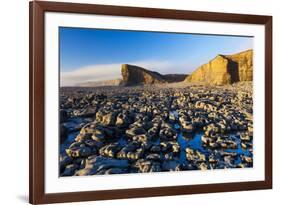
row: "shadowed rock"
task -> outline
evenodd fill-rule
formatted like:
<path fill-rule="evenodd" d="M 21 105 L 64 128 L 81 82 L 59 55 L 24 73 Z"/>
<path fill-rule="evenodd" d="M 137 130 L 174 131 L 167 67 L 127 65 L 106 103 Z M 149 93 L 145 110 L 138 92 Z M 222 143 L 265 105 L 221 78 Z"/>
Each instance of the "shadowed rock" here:
<path fill-rule="evenodd" d="M 164 74 L 166 75 L 162 75 L 162 78 L 168 82 L 169 83 L 177 82 L 181 82 L 185 80 L 185 78 L 189 75 L 183 74 Z"/>
<path fill-rule="evenodd" d="M 127 160 L 121 160 L 103 157 L 104 156 L 93 156 L 95 155 L 88 157 L 86 160 L 86 164 L 84 169 L 79 170 L 74 174 L 77 176 L 81 176 L 97 174 L 105 174 L 106 172 L 111 173 L 116 173 L 112 169 L 127 169 L 129 165 Z M 120 170 L 118 170 L 117 174 L 118 173 L 120 173 Z"/>

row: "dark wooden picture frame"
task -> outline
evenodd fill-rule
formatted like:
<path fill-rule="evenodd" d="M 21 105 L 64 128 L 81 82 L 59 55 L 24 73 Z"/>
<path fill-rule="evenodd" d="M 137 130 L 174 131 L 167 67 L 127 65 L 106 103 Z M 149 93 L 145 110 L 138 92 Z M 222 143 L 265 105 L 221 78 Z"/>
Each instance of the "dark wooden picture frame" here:
<path fill-rule="evenodd" d="M 29 197 L 30 203 L 36 204 L 41 203 L 48 203 L 67 202 L 97 200 L 160 196 L 203 193 L 234 191 L 264 189 L 268 189 L 272 188 L 272 17 L 270 16 L 231 14 L 221 13 L 175 10 L 127 7 L 97 5 L 68 3 L 48 2 L 42 2 L 34 1 L 29 4 L 30 12 L 30 60 L 30 117 L 29 170 Z M 44 90 L 44 13 L 47 12 L 60 12 L 90 14 L 110 15 L 117 16 L 171 19 L 191 20 L 217 22 L 256 24 L 265 25 L 265 97 L 265 164 L 265 181 L 259 181 L 227 183 L 196 185 L 175 186 L 163 187 L 144 188 L 81 192 L 63 193 L 46 194 L 44 188 L 44 130 L 46 129 L 44 125 L 44 99 L 46 98 Z"/>

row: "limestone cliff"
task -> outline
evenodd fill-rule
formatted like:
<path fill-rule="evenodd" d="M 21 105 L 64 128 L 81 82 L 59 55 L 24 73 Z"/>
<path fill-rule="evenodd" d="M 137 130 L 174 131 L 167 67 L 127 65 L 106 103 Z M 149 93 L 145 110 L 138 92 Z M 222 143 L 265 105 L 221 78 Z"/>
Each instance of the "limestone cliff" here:
<path fill-rule="evenodd" d="M 246 50 L 248 51 L 241 52 L 237 54 L 232 55 L 228 55 L 225 57 L 237 63 L 238 69 L 239 82 L 240 81 L 252 81 L 253 77 L 253 50 Z"/>
<path fill-rule="evenodd" d="M 243 52 L 232 55 L 219 55 L 209 62 L 203 65 L 198 68 L 190 75 L 185 79 L 186 82 L 199 83 L 204 83 L 214 85 L 223 85 L 241 81 L 252 81 L 253 71 L 253 50 L 248 50 Z"/>
<path fill-rule="evenodd" d="M 123 78 L 122 83 L 125 85 L 134 85 L 143 84 L 141 85 L 148 84 L 148 85 L 155 84 L 166 83 L 166 82 L 162 77 L 162 75 L 156 72 L 150 71 L 141 67 L 136 66 L 127 64 L 123 64 L 121 69 L 121 73 Z"/>
<path fill-rule="evenodd" d="M 146 69 L 138 66 L 126 64 L 123 64 L 121 69 L 122 79 L 123 77 L 122 84 L 125 85 L 149 85 L 154 84 L 171 83 L 184 81 L 187 76 L 188 75 L 182 74 L 167 74 L 163 75 L 157 72 Z"/>

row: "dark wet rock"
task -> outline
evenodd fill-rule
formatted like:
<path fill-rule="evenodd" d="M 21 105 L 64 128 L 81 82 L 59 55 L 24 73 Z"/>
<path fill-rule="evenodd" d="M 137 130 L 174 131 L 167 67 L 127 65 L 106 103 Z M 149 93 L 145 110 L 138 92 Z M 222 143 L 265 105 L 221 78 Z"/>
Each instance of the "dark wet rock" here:
<path fill-rule="evenodd" d="M 157 136 L 159 132 L 159 125 L 157 124 L 155 125 L 147 131 L 147 135 L 151 138 L 154 139 L 156 136 L 157 138 Z"/>
<path fill-rule="evenodd" d="M 79 169 L 81 170 L 76 171 L 74 175 L 79 176 L 92 175 L 97 174 L 100 172 L 101 175 L 103 170 L 106 171 L 111 170 L 111 172 L 113 168 L 126 169 L 129 167 L 129 164 L 127 160 L 122 160 L 110 158 L 108 158 L 101 156 L 96 156 L 95 155 L 88 157 L 86 160 L 86 164 L 84 169 Z"/>
<path fill-rule="evenodd" d="M 161 149 L 160 145 L 154 145 L 150 148 L 150 152 L 153 153 L 158 153 L 162 150 Z"/>
<path fill-rule="evenodd" d="M 130 137 L 133 137 L 137 135 L 145 134 L 146 132 L 147 131 L 143 128 L 139 127 L 133 127 L 131 128 L 126 130 L 126 135 Z"/>
<path fill-rule="evenodd" d="M 131 128 L 143 128 L 144 130 L 148 130 L 153 127 L 153 123 L 148 121 L 149 120 L 145 117 L 147 116 L 141 116 L 141 119 L 136 119 L 136 121 L 128 127 Z"/>
<path fill-rule="evenodd" d="M 137 160 L 139 159 L 143 156 L 144 150 L 142 147 L 137 149 L 133 152 L 128 152 L 127 155 L 127 159 L 132 160 Z"/>
<path fill-rule="evenodd" d="M 203 127 L 205 123 L 203 122 L 205 121 L 204 117 L 200 116 L 199 117 L 195 117 L 191 119 L 193 120 L 191 122 L 194 128 L 195 130 L 195 128 L 199 128 L 202 129 L 202 127 Z"/>
<path fill-rule="evenodd" d="M 238 146 L 236 142 L 231 140 L 227 140 L 227 139 L 220 140 L 220 137 L 217 141 L 218 144 L 219 142 L 219 146 L 224 149 L 237 149 L 237 145 Z"/>
<path fill-rule="evenodd" d="M 194 127 L 190 121 L 188 121 L 186 116 L 181 116 L 179 119 L 183 132 L 190 133 L 192 133 L 194 131 Z"/>
<path fill-rule="evenodd" d="M 210 136 L 203 135 L 201 138 L 203 145 L 213 149 L 219 148 L 226 149 L 237 149 L 238 147 L 238 143 L 232 139 L 224 135 L 219 135 L 215 134 Z"/>
<path fill-rule="evenodd" d="M 79 134 L 76 138 L 75 140 L 79 142 L 82 142 L 86 140 L 91 139 L 98 142 L 103 142 L 115 138 L 118 130 L 115 128 L 109 127 L 105 127 L 97 123 L 88 123 L 82 128 Z"/>
<path fill-rule="evenodd" d="M 133 141 L 139 142 L 143 144 L 147 144 L 149 140 L 150 141 L 151 140 L 146 134 L 142 134 L 140 135 L 136 135 L 133 137 Z"/>
<path fill-rule="evenodd" d="M 81 132 L 76 136 L 75 141 L 78 142 L 84 142 L 86 140 L 91 139 L 91 133 L 83 133 Z"/>
<path fill-rule="evenodd" d="M 165 153 L 179 153 L 180 149 L 180 147 L 177 141 L 167 141 L 165 142 L 161 142 L 161 151 Z"/>
<path fill-rule="evenodd" d="M 181 165 L 178 161 L 174 160 L 165 160 L 164 162 L 163 160 L 162 166 L 162 170 L 165 171 L 180 171 L 181 169 Z"/>
<path fill-rule="evenodd" d="M 121 159 L 136 160 L 140 158 L 143 154 L 144 152 L 144 148 L 140 146 L 140 144 L 134 141 L 130 143 L 129 143 L 120 150 L 117 155 L 117 158 Z"/>
<path fill-rule="evenodd" d="M 62 174 L 60 175 L 63 176 L 73 176 L 75 172 L 79 167 L 77 164 L 70 164 L 66 166 Z"/>
<path fill-rule="evenodd" d="M 169 115 L 169 120 L 171 123 L 175 123 L 177 120 L 177 118 L 175 114 L 171 113 Z"/>
<path fill-rule="evenodd" d="M 238 154 L 235 152 L 230 152 L 220 151 L 220 155 L 224 157 L 225 156 L 237 157 Z"/>
<path fill-rule="evenodd" d="M 88 123 L 83 127 L 81 128 L 80 133 L 82 135 L 84 135 L 90 138 L 91 134 L 92 135 L 95 130 L 96 124 L 94 123 Z M 80 140 L 75 140 L 78 141 Z"/>
<path fill-rule="evenodd" d="M 161 155 L 156 153 L 154 153 L 146 155 L 145 159 L 150 160 L 157 161 L 161 161 L 162 159 Z"/>
<path fill-rule="evenodd" d="M 61 108 L 59 112 L 60 114 L 60 123 L 65 122 L 68 118 L 68 114 L 66 110 L 62 109 Z"/>
<path fill-rule="evenodd" d="M 121 128 L 126 127 L 131 123 L 131 119 L 128 115 L 123 113 L 119 113 L 116 119 L 116 126 Z"/>
<path fill-rule="evenodd" d="M 90 139 L 88 139 L 84 141 L 84 144 L 89 147 L 93 149 L 95 148 L 98 149 L 102 147 L 104 143 L 102 142 L 97 141 Z"/>
<path fill-rule="evenodd" d="M 134 166 L 136 169 L 137 167 L 138 172 L 144 173 L 151 172 L 157 172 L 161 171 L 161 166 L 160 162 L 156 162 L 151 160 L 147 160 L 141 159 L 137 161 L 136 162 Z"/>
<path fill-rule="evenodd" d="M 206 160 L 206 156 L 202 153 L 200 151 L 189 148 L 186 148 L 186 159 L 190 161 L 203 162 L 207 161 Z"/>
<path fill-rule="evenodd" d="M 66 127 L 62 124 L 60 124 L 60 143 L 63 143 L 67 138 L 68 132 Z"/>
<path fill-rule="evenodd" d="M 182 123 L 182 128 L 184 132 L 191 133 L 194 131 L 194 126 L 190 123 Z"/>
<path fill-rule="evenodd" d="M 84 169 L 86 165 L 86 159 L 88 158 L 81 158 L 81 161 L 78 163 L 76 164 L 79 164 L 79 169 Z M 96 152 L 94 155 L 97 154 Z"/>
<path fill-rule="evenodd" d="M 94 117 L 96 115 L 97 109 L 96 107 L 89 107 L 91 106 L 88 107 L 85 109 L 80 113 L 80 117 Z"/>
<path fill-rule="evenodd" d="M 161 140 L 168 140 L 177 139 L 177 133 L 172 127 L 172 126 L 166 123 L 164 125 L 163 123 L 159 132 L 159 137 L 160 135 Z"/>
<path fill-rule="evenodd" d="M 220 133 L 220 128 L 214 124 L 213 123 L 206 126 L 203 128 L 205 131 L 205 135 L 208 136 L 212 136 L 218 133 Z"/>
<path fill-rule="evenodd" d="M 75 141 L 76 142 L 71 143 L 68 148 L 70 149 L 73 148 L 78 148 L 82 146 L 83 148 L 83 145 L 84 147 L 83 142 L 79 142 Z"/>
<path fill-rule="evenodd" d="M 253 143 L 249 142 L 241 142 L 241 145 L 242 149 L 246 149 L 244 150 L 249 149 L 249 152 L 252 148 L 253 146 Z"/>
<path fill-rule="evenodd" d="M 60 133 L 61 145 L 60 153 L 69 153 L 64 158 L 60 159 L 60 174 L 65 171 L 66 166 L 73 164 L 77 169 L 69 166 L 65 175 L 76 175 L 101 174 L 114 174 L 161 171 L 198 170 L 253 167 L 253 128 L 252 89 L 251 84 L 234 84 L 230 86 L 213 86 L 207 87 L 199 85 L 187 85 L 183 87 L 169 87 L 173 85 L 151 86 L 140 86 L 108 88 L 61 88 L 60 109 L 68 115 L 61 124 L 67 129 Z M 111 160 L 125 160 L 128 166 L 120 167 L 108 167 L 103 164 L 111 164 Z M 97 165 L 95 158 L 101 156 L 103 160 L 99 159 Z"/>
<path fill-rule="evenodd" d="M 103 134 L 104 133 L 106 140 L 109 139 L 114 139 L 116 138 L 118 133 L 118 129 L 114 127 L 99 127 L 101 126 L 97 127 L 97 129 L 102 130 Z"/>
<path fill-rule="evenodd" d="M 116 120 L 117 113 L 116 112 L 112 112 L 110 113 L 109 113 L 105 115 L 103 115 L 101 123 L 103 124 L 101 125 L 107 126 L 111 126 L 115 124 Z"/>
<path fill-rule="evenodd" d="M 99 142 L 104 142 L 105 140 L 105 135 L 103 130 L 99 129 L 95 129 L 92 134 L 91 137 L 92 140 Z"/>
<path fill-rule="evenodd" d="M 68 156 L 76 158 L 79 157 L 86 157 L 92 154 L 92 149 L 88 147 L 83 144 L 78 143 L 76 144 L 71 144 L 73 145 L 69 147 L 69 148 L 65 150 Z"/>
<path fill-rule="evenodd" d="M 204 162 L 203 162 L 199 164 L 198 168 L 201 170 L 207 170 L 208 169 L 208 165 Z"/>
<path fill-rule="evenodd" d="M 180 169 L 181 170 L 198 170 L 198 168 L 196 164 L 191 162 L 185 162 L 181 164 Z"/>
<path fill-rule="evenodd" d="M 128 169 L 123 169 L 125 168 L 121 169 L 123 168 L 111 168 L 107 170 L 106 170 L 104 174 L 123 174 L 128 172 Z"/>
<path fill-rule="evenodd" d="M 248 142 L 252 140 L 252 136 L 248 135 L 250 134 L 244 133 L 239 135 L 241 136 L 240 137 L 241 141 Z"/>
<path fill-rule="evenodd" d="M 71 164 L 73 160 L 72 157 L 67 156 L 69 155 L 64 154 L 60 154 L 59 160 L 60 166 L 60 170 L 63 170 L 67 165 Z"/>
<path fill-rule="evenodd" d="M 253 126 L 251 124 L 247 126 L 249 127 L 247 128 L 250 135 L 251 134 L 252 136 L 253 132 Z"/>
<path fill-rule="evenodd" d="M 174 160 L 175 159 L 175 155 L 178 155 L 172 152 L 167 152 L 169 153 L 163 153 L 164 155 L 164 160 Z"/>
<path fill-rule="evenodd" d="M 241 158 L 243 162 L 245 162 L 251 164 L 253 163 L 253 159 L 251 157 L 245 156 L 243 155 Z"/>
<path fill-rule="evenodd" d="M 113 143 L 109 144 L 104 146 L 105 147 L 100 148 L 99 152 L 100 154 L 101 155 L 105 157 L 112 157 L 112 158 L 116 157 L 117 154 L 122 148 L 119 143 Z"/>
<path fill-rule="evenodd" d="M 78 158 L 73 158 L 73 164 L 75 164 L 79 166 L 81 168 L 83 168 L 85 164 L 84 163 L 84 158 L 82 157 L 76 157 Z"/>
<path fill-rule="evenodd" d="M 223 160 L 224 158 L 224 163 L 225 163 L 227 167 L 233 167 L 234 165 L 234 158 L 232 156 L 228 155 L 226 156 L 224 156 Z"/>
<path fill-rule="evenodd" d="M 208 161 L 210 162 L 208 163 L 215 164 L 219 161 L 218 160 L 214 154 L 210 154 L 212 155 L 209 155 Z"/>

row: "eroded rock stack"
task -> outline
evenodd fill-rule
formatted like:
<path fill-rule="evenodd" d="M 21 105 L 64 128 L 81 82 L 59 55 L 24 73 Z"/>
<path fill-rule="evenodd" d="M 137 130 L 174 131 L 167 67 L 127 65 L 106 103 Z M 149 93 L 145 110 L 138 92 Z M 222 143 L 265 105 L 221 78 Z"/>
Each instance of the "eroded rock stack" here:
<path fill-rule="evenodd" d="M 136 66 L 127 64 L 123 64 L 121 69 L 121 73 L 123 78 L 123 84 L 126 85 L 130 85 L 147 84 L 149 85 L 154 84 L 165 83 L 166 81 L 162 78 L 161 74 L 160 74 L 156 72 L 150 71 L 141 67 Z"/>
<path fill-rule="evenodd" d="M 126 64 L 123 64 L 121 68 L 122 78 L 123 78 L 122 83 L 124 85 L 144 85 L 161 84 L 168 83 L 179 82 L 183 81 L 186 77 L 188 75 L 182 74 L 169 74 L 163 75 L 157 72 L 146 69 L 138 66 Z"/>

